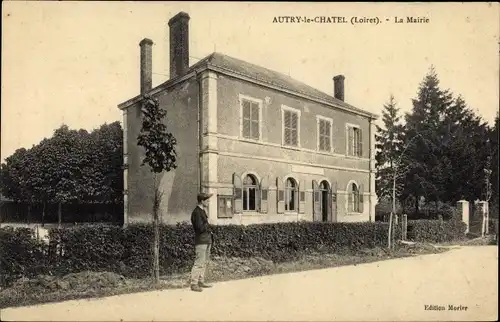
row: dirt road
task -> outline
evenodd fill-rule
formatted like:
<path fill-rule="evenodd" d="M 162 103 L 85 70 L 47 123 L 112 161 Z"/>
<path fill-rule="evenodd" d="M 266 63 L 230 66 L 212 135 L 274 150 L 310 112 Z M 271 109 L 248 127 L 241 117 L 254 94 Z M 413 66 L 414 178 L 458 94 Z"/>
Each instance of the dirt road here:
<path fill-rule="evenodd" d="M 214 284 L 214 288 L 197 293 L 184 289 L 115 296 L 103 299 L 74 301 L 29 307 L 6 309 L 1 312 L 1 321 L 23 320 L 64 321 L 92 320 L 99 321 L 162 321 L 169 320 L 182 321 L 225 320 L 268 321 L 272 320 L 289 321 L 348 321 L 352 320 L 363 321 L 454 320 L 496 320 L 498 316 L 498 248 L 494 246 L 465 247 L 440 254 L 385 261 L 375 263 L 255 278 Z"/>

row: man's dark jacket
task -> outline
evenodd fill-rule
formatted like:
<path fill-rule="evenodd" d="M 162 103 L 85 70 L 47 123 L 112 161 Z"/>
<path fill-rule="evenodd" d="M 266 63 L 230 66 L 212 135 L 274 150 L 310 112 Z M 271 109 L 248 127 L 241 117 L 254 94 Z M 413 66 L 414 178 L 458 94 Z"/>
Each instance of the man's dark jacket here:
<path fill-rule="evenodd" d="M 191 222 L 193 226 L 195 234 L 195 245 L 202 244 L 212 244 L 212 235 L 210 229 L 206 212 L 198 206 L 193 210 L 191 217 Z"/>

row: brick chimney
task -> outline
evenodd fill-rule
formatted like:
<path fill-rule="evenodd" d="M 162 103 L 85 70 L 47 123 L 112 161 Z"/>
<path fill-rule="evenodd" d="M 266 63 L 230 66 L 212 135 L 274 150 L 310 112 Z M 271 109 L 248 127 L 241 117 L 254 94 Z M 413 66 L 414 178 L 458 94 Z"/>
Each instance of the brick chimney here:
<path fill-rule="evenodd" d="M 189 67 L 189 22 L 190 18 L 188 14 L 184 12 L 180 12 L 169 20 L 168 25 L 170 29 L 170 78 L 172 79 L 185 74 Z"/>
<path fill-rule="evenodd" d="M 338 75 L 334 77 L 333 76 L 334 86 L 334 97 L 342 101 L 344 101 L 345 97 L 344 96 L 344 83 L 345 77 L 342 75 Z"/>
<path fill-rule="evenodd" d="M 152 49 L 153 41 L 145 37 L 139 44 L 140 48 L 140 93 L 143 94 L 147 92 L 152 89 Z"/>

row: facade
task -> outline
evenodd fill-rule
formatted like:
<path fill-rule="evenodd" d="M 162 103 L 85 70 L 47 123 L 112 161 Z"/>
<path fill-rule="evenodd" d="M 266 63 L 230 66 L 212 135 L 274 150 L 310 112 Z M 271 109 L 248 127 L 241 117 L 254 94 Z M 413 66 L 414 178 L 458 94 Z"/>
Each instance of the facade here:
<path fill-rule="evenodd" d="M 145 39 L 140 43 L 141 61 L 141 94 L 154 95 L 167 112 L 167 128 L 177 139 L 178 169 L 162 174 L 160 185 L 164 193 L 161 209 L 164 222 L 171 223 L 187 221 L 196 202 L 196 194 L 201 191 L 214 194 L 207 213 L 212 224 L 247 224 L 307 220 L 314 221 L 354 222 L 375 220 L 375 115 L 354 107 L 344 102 L 344 75 L 333 77 L 333 95 L 326 94 L 287 76 L 219 53 L 213 53 L 189 67 L 189 16 L 185 13 L 179 13 L 169 21 L 170 35 L 170 80 L 151 89 L 151 40 Z M 141 163 L 144 151 L 135 144 L 141 125 L 141 95 L 119 105 L 124 117 L 124 151 L 125 223 L 151 221 L 152 174 Z"/>

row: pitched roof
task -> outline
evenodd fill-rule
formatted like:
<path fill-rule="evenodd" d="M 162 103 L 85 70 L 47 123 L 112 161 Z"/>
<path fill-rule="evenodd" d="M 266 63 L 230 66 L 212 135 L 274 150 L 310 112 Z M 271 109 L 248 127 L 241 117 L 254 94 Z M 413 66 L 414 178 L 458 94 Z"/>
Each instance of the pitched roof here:
<path fill-rule="evenodd" d="M 238 59 L 216 52 L 214 52 L 190 67 L 191 71 L 203 66 L 211 66 L 268 84 L 280 88 L 300 94 L 332 104 L 349 110 L 361 112 L 365 114 L 369 114 L 376 118 L 376 115 L 362 109 L 357 108 L 321 91 L 314 88 L 302 82 L 298 81 L 287 75 Z"/>

